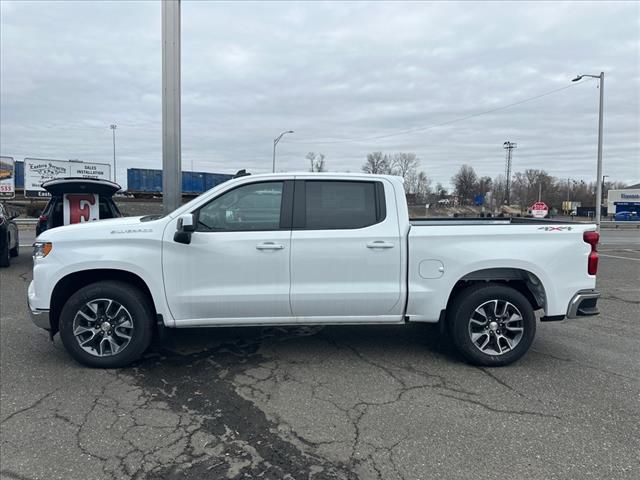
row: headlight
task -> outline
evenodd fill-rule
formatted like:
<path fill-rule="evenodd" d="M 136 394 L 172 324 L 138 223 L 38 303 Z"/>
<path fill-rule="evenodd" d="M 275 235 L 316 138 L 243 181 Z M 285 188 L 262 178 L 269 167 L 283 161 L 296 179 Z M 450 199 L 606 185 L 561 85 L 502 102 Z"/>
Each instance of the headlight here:
<path fill-rule="evenodd" d="M 50 253 L 52 249 L 52 242 L 35 242 L 33 245 L 33 258 L 38 259 L 46 257 Z"/>

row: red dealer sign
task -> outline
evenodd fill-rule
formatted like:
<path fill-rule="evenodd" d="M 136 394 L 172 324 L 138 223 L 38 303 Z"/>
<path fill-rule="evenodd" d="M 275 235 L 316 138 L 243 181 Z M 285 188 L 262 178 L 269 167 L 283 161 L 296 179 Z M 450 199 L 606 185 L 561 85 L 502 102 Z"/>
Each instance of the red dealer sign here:
<path fill-rule="evenodd" d="M 549 210 L 547 205 L 543 202 L 536 202 L 531 208 L 532 213 L 533 217 L 538 218 L 543 218 L 547 216 Z"/>
<path fill-rule="evenodd" d="M 87 222 L 97 220 L 99 219 L 99 196 L 96 194 L 64 194 L 63 199 L 63 219 L 64 225 Z"/>

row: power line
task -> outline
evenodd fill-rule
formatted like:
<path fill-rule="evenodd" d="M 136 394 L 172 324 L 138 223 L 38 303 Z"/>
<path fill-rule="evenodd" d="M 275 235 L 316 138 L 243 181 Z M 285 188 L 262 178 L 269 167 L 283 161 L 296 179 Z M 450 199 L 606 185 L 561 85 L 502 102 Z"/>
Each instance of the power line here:
<path fill-rule="evenodd" d="M 305 142 L 301 141 L 290 141 L 289 143 L 335 144 L 373 140 L 381 139 L 404 135 L 416 132 L 424 131 L 456 123 L 503 110 L 526 103 L 551 95 L 587 82 L 578 82 L 531 97 L 506 105 L 485 111 L 479 112 L 455 119 L 435 124 L 425 126 L 415 127 L 386 134 L 366 137 L 343 139 L 338 139 L 322 141 L 323 140 Z"/>

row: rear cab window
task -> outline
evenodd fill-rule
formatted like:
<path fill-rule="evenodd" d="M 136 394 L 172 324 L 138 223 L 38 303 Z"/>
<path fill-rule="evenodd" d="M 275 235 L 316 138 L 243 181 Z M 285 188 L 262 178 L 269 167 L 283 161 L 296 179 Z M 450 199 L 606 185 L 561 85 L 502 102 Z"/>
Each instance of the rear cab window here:
<path fill-rule="evenodd" d="M 294 208 L 294 228 L 310 230 L 341 229 L 360 229 L 380 223 L 386 218 L 384 187 L 381 181 L 306 180 L 296 183 L 296 200 Z"/>

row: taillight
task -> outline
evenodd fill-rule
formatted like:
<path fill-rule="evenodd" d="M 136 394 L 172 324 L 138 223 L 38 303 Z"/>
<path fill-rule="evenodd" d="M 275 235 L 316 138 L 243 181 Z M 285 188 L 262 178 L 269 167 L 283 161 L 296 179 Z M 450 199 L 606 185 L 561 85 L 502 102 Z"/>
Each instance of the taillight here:
<path fill-rule="evenodd" d="M 48 220 L 48 216 L 46 215 L 42 215 L 40 216 L 39 217 L 39 222 L 47 222 Z"/>
<path fill-rule="evenodd" d="M 583 233 L 583 240 L 591 246 L 591 251 L 588 257 L 588 275 L 596 275 L 597 273 L 599 256 L 598 258 L 597 246 L 599 239 L 599 233 L 595 231 L 588 231 Z"/>

